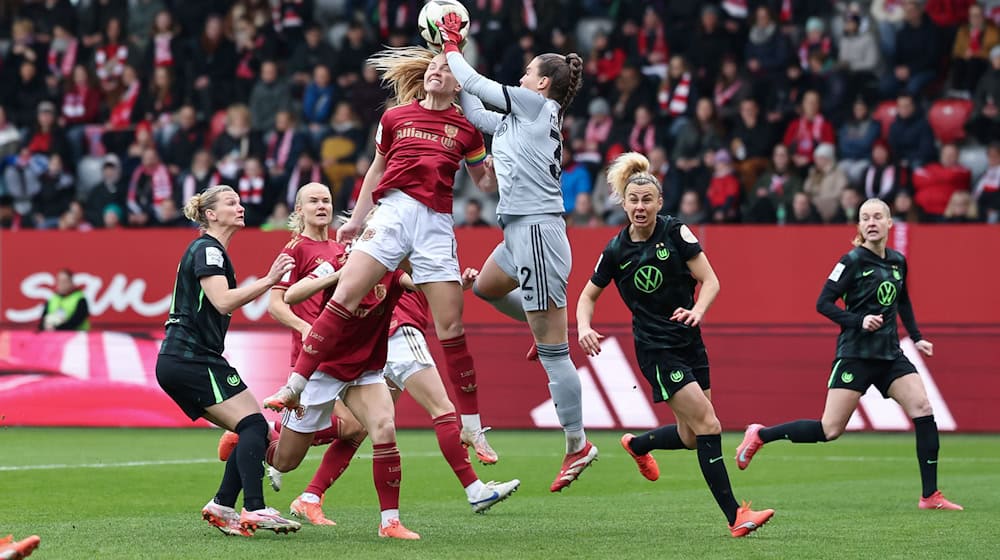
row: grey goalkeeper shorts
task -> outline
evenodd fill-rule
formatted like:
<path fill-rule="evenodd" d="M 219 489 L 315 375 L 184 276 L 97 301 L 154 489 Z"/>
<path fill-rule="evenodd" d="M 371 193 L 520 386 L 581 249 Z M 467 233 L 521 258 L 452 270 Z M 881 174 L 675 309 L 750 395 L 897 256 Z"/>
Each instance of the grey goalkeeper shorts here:
<path fill-rule="evenodd" d="M 500 220 L 503 227 L 504 239 L 494 250 L 491 256 L 500 268 L 511 277 L 518 280 L 522 295 L 522 306 L 525 311 L 546 311 L 551 304 L 556 308 L 564 308 L 567 304 L 567 286 L 572 264 L 572 256 L 566 232 L 566 224 L 562 217 L 555 215 L 505 216 Z"/>

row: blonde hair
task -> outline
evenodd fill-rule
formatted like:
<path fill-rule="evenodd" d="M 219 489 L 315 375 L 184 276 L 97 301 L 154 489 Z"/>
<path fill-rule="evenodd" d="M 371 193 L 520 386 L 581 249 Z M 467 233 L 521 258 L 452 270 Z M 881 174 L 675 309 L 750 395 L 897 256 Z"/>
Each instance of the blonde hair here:
<path fill-rule="evenodd" d="M 199 224 L 200 228 L 204 230 L 208 228 L 209 223 L 205 213 L 209 208 L 214 210 L 219 200 L 220 195 L 225 192 L 236 192 L 233 188 L 227 185 L 215 185 L 200 193 L 194 195 L 186 202 L 183 212 L 188 219 Z"/>
<path fill-rule="evenodd" d="M 636 152 L 627 152 L 617 157 L 607 171 L 607 179 L 613 190 L 613 194 L 619 203 L 624 200 L 627 187 L 631 184 L 639 185 L 654 184 L 662 196 L 662 188 L 658 179 L 649 172 L 651 162 L 643 155 Z"/>
<path fill-rule="evenodd" d="M 952 193 L 943 215 L 946 218 L 965 218 L 973 221 L 978 219 L 978 209 L 972 198 L 971 194 L 967 191 L 959 190 Z M 963 203 L 967 205 L 967 209 L 964 213 L 959 211 L 959 205 Z"/>
<path fill-rule="evenodd" d="M 399 105 L 407 104 L 416 99 L 423 99 L 426 95 L 423 83 L 423 77 L 431 61 L 436 55 L 433 51 L 422 47 L 409 46 L 409 47 L 388 48 L 373 55 L 367 60 L 367 64 L 381 73 L 383 86 L 390 88 L 393 92 L 394 104 Z"/>
<path fill-rule="evenodd" d="M 861 213 L 861 209 L 870 204 L 876 204 L 881 206 L 884 210 L 887 217 L 891 219 L 891 210 L 888 204 L 884 201 L 878 198 L 869 198 L 859 207 L 858 218 L 858 225 L 856 233 L 852 243 L 855 246 L 861 246 L 865 240 L 860 225 Z"/>
<path fill-rule="evenodd" d="M 288 222 L 288 228 L 291 232 L 293 237 L 297 237 L 303 233 L 305 229 L 305 222 L 304 217 L 298 208 L 302 205 L 302 198 L 304 190 L 309 187 L 318 186 L 323 188 L 330 192 L 329 186 L 316 182 L 311 182 L 302 186 L 297 190 L 294 202 L 293 212 L 289 215 Z M 332 200 L 332 192 L 331 197 Z"/>

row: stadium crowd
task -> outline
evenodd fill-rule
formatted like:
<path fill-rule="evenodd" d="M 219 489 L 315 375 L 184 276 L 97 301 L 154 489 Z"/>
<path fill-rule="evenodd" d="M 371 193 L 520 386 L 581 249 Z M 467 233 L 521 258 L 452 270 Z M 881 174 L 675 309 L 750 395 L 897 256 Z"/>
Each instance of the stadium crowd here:
<path fill-rule="evenodd" d="M 691 223 L 842 223 L 855 220 L 861 201 L 874 197 L 887 201 L 900 221 L 1000 223 L 1000 0 L 875 0 L 868 2 L 813 0 L 646 0 L 463 0 L 473 20 L 465 55 L 482 72 L 506 84 L 517 84 L 527 62 L 541 52 L 579 52 L 586 62 L 584 87 L 564 118 L 563 184 L 566 218 L 572 226 L 619 225 L 626 221 L 604 178 L 607 164 L 625 150 L 646 153 L 665 189 L 664 211 Z M 190 196 L 216 183 L 229 183 L 240 193 L 250 227 L 284 228 L 298 186 L 313 180 L 332 186 L 338 211 L 352 207 L 373 152 L 373 129 L 388 95 L 364 60 L 384 45 L 421 44 L 415 25 L 422 0 L 0 0 L 0 225 L 0 229 L 79 229 L 127 227 L 188 227 L 179 210 Z M 456 222 L 472 226 L 491 225 L 496 199 L 475 190 L 466 177 L 456 185 Z"/>

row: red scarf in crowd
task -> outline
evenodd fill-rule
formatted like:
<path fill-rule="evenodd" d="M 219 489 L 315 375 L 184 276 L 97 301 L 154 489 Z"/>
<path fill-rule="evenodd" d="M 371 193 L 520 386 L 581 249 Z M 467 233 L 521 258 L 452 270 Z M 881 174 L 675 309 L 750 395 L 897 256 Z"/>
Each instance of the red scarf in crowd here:
<path fill-rule="evenodd" d="M 197 182 L 198 180 L 194 173 L 190 173 L 184 180 L 182 187 L 182 200 L 186 201 L 188 200 L 197 193 L 198 187 Z M 222 183 L 221 176 L 217 171 L 213 171 L 208 182 L 209 185 L 216 185 Z"/>
<path fill-rule="evenodd" d="M 114 130 L 119 130 L 127 128 L 131 126 L 131 121 L 132 113 L 138 97 L 139 91 L 139 82 L 135 81 L 129 87 L 124 94 L 121 99 L 114 107 L 111 112 L 109 123 L 110 128 Z"/>
<path fill-rule="evenodd" d="M 723 87 L 721 83 L 717 84 L 715 89 L 714 100 L 716 108 L 720 109 L 729 103 L 735 95 L 735 94 L 739 92 L 743 85 L 742 80 L 737 79 L 727 87 Z"/>
<path fill-rule="evenodd" d="M 70 76 L 76 61 L 78 50 L 79 41 L 75 39 L 71 39 L 66 45 L 65 49 L 61 51 L 54 49 L 50 49 L 48 53 L 47 60 L 48 67 L 51 73 L 57 76 Z"/>
<path fill-rule="evenodd" d="M 865 190 L 866 198 L 887 198 L 891 192 L 895 185 L 895 167 L 891 165 L 887 165 L 881 172 L 877 185 L 876 182 L 877 168 L 874 166 L 869 167 L 865 175 Z"/>
<path fill-rule="evenodd" d="M 662 26 L 658 26 L 653 33 L 654 37 L 650 46 L 650 32 L 644 29 L 640 30 L 637 39 L 637 46 L 638 54 L 642 57 L 647 57 L 654 52 L 662 52 L 665 58 L 669 56 L 669 48 L 666 42 Z"/>
<path fill-rule="evenodd" d="M 128 58 L 128 48 L 124 45 L 112 44 L 99 48 L 95 55 L 96 72 L 98 77 L 103 80 L 120 76 L 123 72 Z"/>
<path fill-rule="evenodd" d="M 675 117 L 686 113 L 689 99 L 691 82 L 691 74 L 686 71 L 672 89 L 665 88 L 661 90 L 658 96 L 658 100 L 661 110 L 666 110 L 671 117 Z"/>
<path fill-rule="evenodd" d="M 795 150 L 797 154 L 811 157 L 813 150 L 822 140 L 822 131 L 825 120 L 821 114 L 817 114 L 810 123 L 804 116 L 798 119 L 798 126 L 795 138 Z"/>
<path fill-rule="evenodd" d="M 656 146 L 655 131 L 655 127 L 651 125 L 643 127 L 636 125 L 632 127 L 629 139 L 629 148 L 634 151 L 642 153 L 650 153 Z"/>
<path fill-rule="evenodd" d="M 779 197 L 784 195 L 784 186 L 787 181 L 787 175 L 775 172 L 772 175 L 769 187 L 769 192 Z"/>
<path fill-rule="evenodd" d="M 173 54 L 171 48 L 171 43 L 174 35 L 168 33 L 162 33 L 155 36 L 154 41 L 154 67 L 170 67 L 174 65 Z"/>
<path fill-rule="evenodd" d="M 141 165 L 134 171 L 131 177 L 128 190 L 127 199 L 129 207 L 137 211 L 139 210 L 137 191 L 140 180 L 143 175 L 149 175 L 152 187 L 153 201 L 155 207 L 172 196 L 172 182 L 167 167 L 160 162 L 151 172 Z"/>
<path fill-rule="evenodd" d="M 290 153 L 292 142 L 294 138 L 294 131 L 287 130 L 281 133 L 274 131 L 268 134 L 267 147 L 265 165 L 269 168 L 276 166 L 283 168 L 286 167 Z"/>
<path fill-rule="evenodd" d="M 244 175 L 239 179 L 238 186 L 238 190 L 242 203 L 258 205 L 263 202 L 263 197 L 265 182 L 264 177 L 260 176 L 254 177 Z"/>

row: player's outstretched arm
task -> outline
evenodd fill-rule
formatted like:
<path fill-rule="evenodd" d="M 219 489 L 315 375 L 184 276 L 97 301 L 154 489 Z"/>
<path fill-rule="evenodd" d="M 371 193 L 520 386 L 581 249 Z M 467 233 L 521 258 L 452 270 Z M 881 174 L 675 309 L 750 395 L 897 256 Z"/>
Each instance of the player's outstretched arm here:
<path fill-rule="evenodd" d="M 460 103 L 464 115 L 468 121 L 480 131 L 487 134 L 494 134 L 499 126 L 503 116 L 502 114 L 486 109 L 481 100 L 477 97 L 464 91 L 460 91 Z"/>
<path fill-rule="evenodd" d="M 449 67 L 465 92 L 475 96 L 484 102 L 500 109 L 504 114 L 514 114 L 527 120 L 532 120 L 538 116 L 545 104 L 546 98 L 537 92 L 517 86 L 507 86 L 480 75 L 464 58 L 460 52 L 449 52 L 447 56 Z"/>
<path fill-rule="evenodd" d="M 230 289 L 224 275 L 218 275 L 204 276 L 200 278 L 200 285 L 206 297 L 219 313 L 229 314 L 263 294 L 274 285 L 279 282 L 282 276 L 294 267 L 294 259 L 289 255 L 282 253 L 274 261 L 267 275 L 251 284 L 246 286 Z"/>

